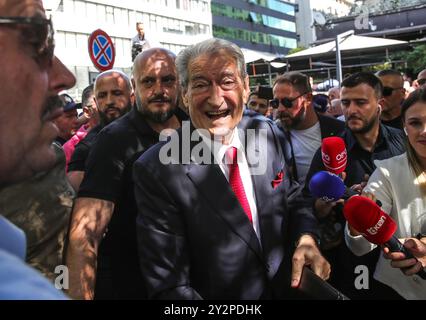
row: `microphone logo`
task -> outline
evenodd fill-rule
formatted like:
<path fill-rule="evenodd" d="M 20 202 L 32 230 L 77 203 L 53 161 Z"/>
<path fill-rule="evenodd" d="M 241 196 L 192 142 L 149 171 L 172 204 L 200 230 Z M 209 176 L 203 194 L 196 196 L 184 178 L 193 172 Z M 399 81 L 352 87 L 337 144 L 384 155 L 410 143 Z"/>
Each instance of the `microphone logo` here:
<path fill-rule="evenodd" d="M 346 163 L 347 154 L 345 149 L 342 153 L 336 155 L 336 159 L 338 162 L 343 161 Z"/>
<path fill-rule="evenodd" d="M 370 235 L 376 235 L 380 229 L 383 224 L 384 224 L 386 220 L 386 216 L 384 215 L 382 215 L 378 222 L 372 227 L 368 228 L 367 231 Z"/>

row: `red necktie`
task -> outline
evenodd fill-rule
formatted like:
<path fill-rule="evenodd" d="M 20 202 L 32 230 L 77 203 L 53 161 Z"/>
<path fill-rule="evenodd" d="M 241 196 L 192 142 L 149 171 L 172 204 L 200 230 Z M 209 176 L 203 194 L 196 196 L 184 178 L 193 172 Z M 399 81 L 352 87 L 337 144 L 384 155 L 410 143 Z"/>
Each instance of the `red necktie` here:
<path fill-rule="evenodd" d="M 242 181 L 237 160 L 237 149 L 234 147 L 230 147 L 226 152 L 231 162 L 229 165 L 229 182 L 232 189 L 251 223 L 252 223 L 252 215 L 248 201 L 246 195 Z"/>

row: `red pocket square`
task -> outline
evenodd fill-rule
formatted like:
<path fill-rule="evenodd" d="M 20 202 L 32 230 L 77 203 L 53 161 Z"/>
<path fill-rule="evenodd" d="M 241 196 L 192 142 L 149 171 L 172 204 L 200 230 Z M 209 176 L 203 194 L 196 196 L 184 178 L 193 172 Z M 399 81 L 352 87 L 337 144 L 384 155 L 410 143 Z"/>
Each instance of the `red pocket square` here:
<path fill-rule="evenodd" d="M 283 181 L 284 175 L 283 171 L 280 171 L 277 175 L 275 179 L 272 181 L 272 185 L 273 189 L 276 189 L 281 182 Z"/>

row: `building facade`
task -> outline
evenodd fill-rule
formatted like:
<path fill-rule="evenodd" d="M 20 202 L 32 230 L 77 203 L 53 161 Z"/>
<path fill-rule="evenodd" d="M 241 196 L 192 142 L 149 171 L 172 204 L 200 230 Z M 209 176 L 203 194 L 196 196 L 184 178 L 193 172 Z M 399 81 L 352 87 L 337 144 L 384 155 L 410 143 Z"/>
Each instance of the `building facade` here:
<path fill-rule="evenodd" d="M 295 4 L 284 1 L 276 0 L 212 0 L 211 5 L 213 20 L 213 36 L 219 38 L 230 40 L 240 46 L 241 48 L 278 55 L 285 55 L 289 50 L 297 47 L 297 39 L 295 17 Z"/>
<path fill-rule="evenodd" d="M 212 37 L 212 25 L 210 0 L 88 0 L 45 0 L 44 4 L 54 23 L 56 48 L 55 53 L 76 76 L 77 80 L 76 87 L 68 91 L 71 95 L 79 100 L 82 90 L 93 81 L 98 72 L 91 62 L 88 51 L 88 38 L 94 30 L 101 29 L 108 33 L 114 42 L 116 55 L 114 67 L 130 74 L 132 64 L 131 55 L 131 39 L 137 34 L 136 27 L 136 22 L 144 22 L 146 38 L 151 42 L 177 53 L 187 46 L 205 39 Z"/>
<path fill-rule="evenodd" d="M 316 27 L 322 28 L 331 18 L 343 17 L 349 15 L 355 3 L 355 0 L 323 0 L 319 1 L 309 0 L 289 0 L 297 4 L 296 19 L 296 23 L 298 38 L 298 46 L 307 48 L 317 40 Z"/>

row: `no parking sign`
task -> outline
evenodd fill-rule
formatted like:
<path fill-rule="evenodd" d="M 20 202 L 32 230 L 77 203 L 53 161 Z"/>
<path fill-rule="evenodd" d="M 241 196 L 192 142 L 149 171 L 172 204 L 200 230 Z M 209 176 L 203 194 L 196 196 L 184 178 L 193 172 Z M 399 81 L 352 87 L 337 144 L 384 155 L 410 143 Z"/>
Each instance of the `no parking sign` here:
<path fill-rule="evenodd" d="M 88 48 L 90 57 L 95 67 L 100 71 L 104 71 L 112 69 L 114 65 L 115 59 L 115 49 L 112 41 L 108 34 L 101 29 L 97 29 L 90 35 L 89 40 Z"/>

